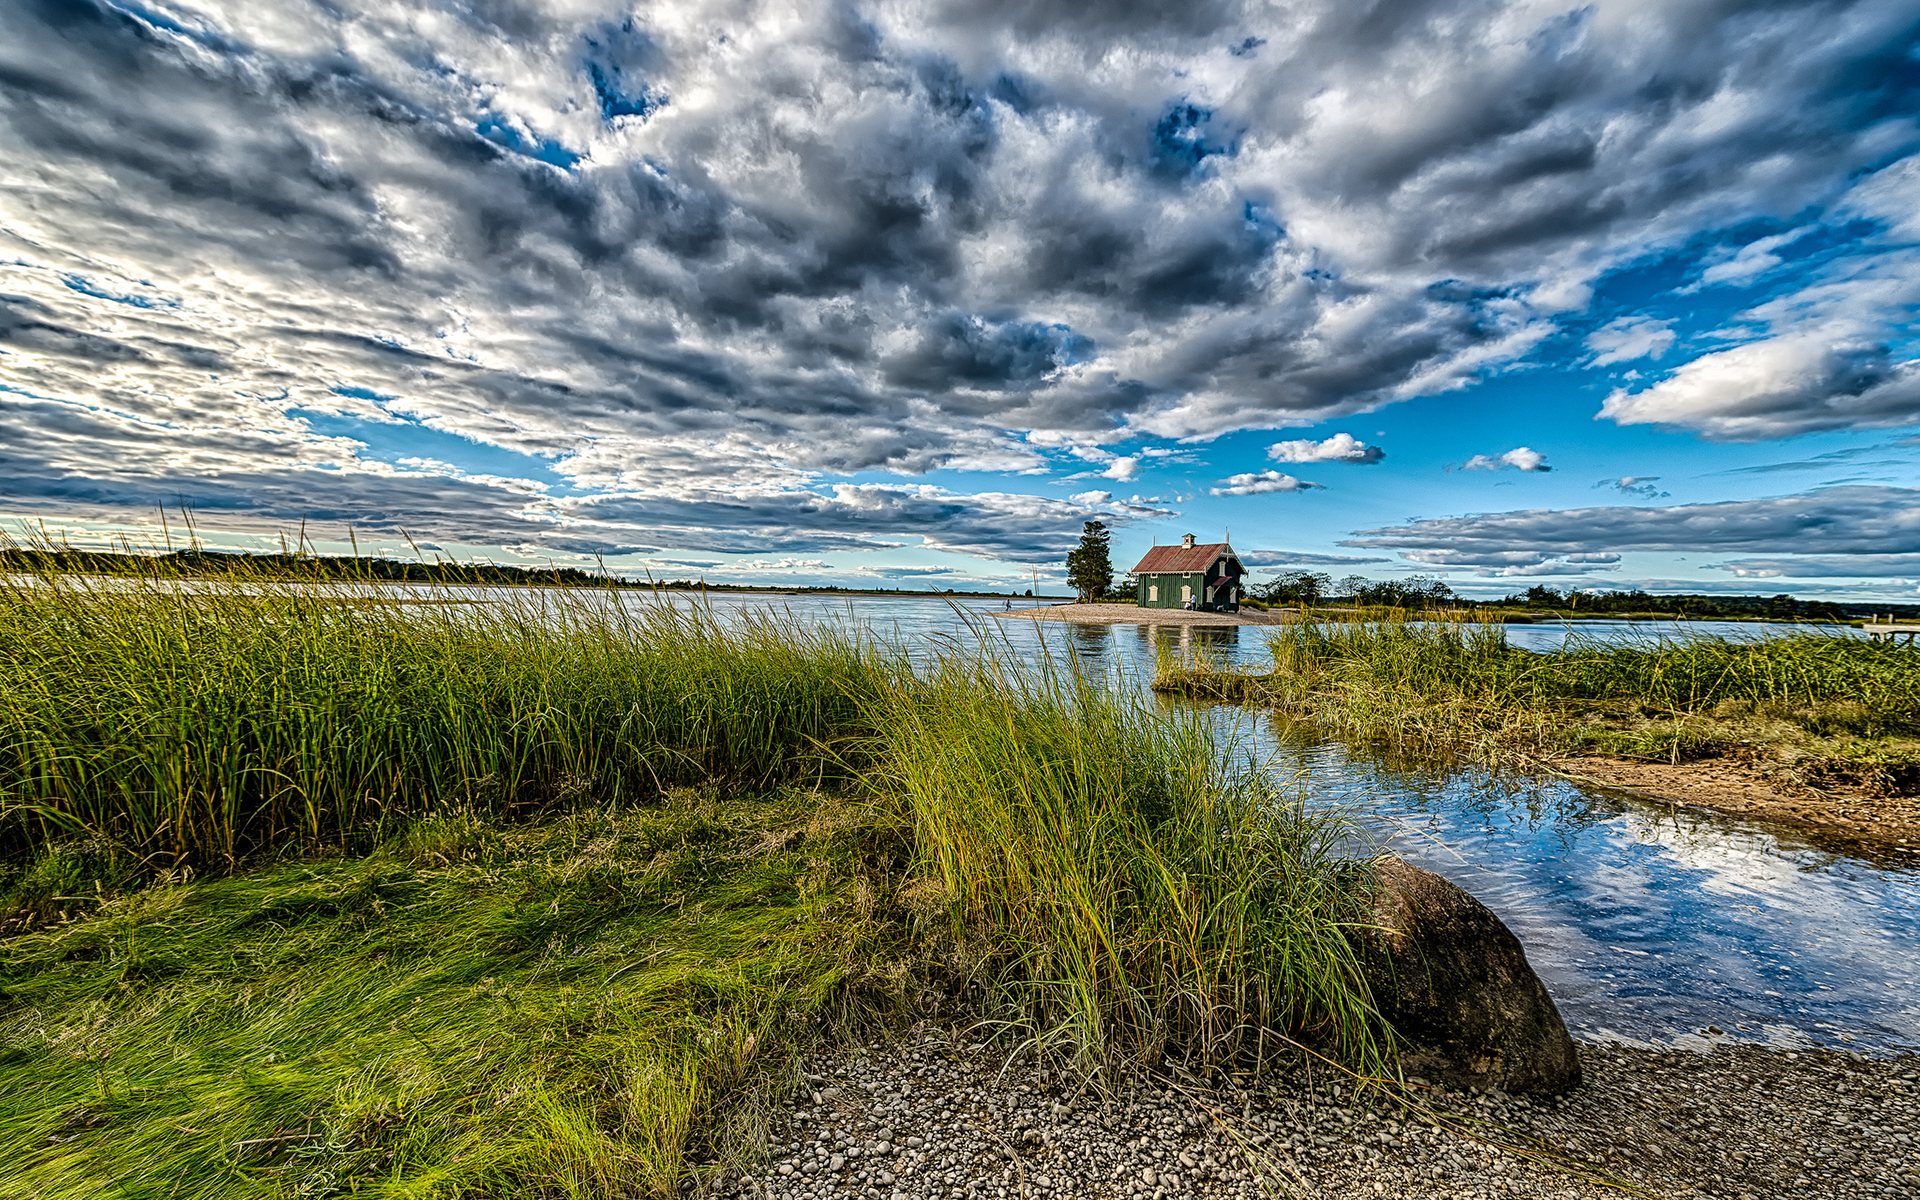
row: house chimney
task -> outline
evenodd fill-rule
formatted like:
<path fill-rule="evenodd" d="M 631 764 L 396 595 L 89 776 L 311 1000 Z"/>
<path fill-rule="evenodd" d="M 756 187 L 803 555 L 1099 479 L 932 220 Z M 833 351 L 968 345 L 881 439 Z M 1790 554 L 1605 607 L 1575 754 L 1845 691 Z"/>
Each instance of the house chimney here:
<path fill-rule="evenodd" d="M 1195 535 L 1188 533 L 1183 536 L 1182 544 L 1184 548 L 1192 548 L 1195 544 Z"/>

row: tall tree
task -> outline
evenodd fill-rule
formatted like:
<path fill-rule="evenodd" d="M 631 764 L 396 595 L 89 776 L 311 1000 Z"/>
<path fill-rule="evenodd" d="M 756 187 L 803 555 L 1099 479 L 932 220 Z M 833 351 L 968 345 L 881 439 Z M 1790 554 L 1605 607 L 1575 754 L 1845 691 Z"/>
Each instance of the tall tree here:
<path fill-rule="evenodd" d="M 1068 580 L 1084 600 L 1097 600 L 1112 588 L 1113 570 L 1109 554 L 1110 529 L 1097 519 L 1084 523 L 1082 538 L 1077 547 L 1068 554 L 1066 561 Z"/>

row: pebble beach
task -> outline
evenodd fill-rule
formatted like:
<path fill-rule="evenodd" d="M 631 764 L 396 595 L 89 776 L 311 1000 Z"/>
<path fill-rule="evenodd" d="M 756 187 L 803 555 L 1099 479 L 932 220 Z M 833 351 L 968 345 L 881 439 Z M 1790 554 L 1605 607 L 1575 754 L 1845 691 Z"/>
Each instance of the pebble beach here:
<path fill-rule="evenodd" d="M 1348 1200 L 1374 1196 L 1458 1200 L 1519 1196 L 1566 1200 L 1628 1195 L 1745 1200 L 1920 1197 L 1920 1058 L 1875 1058 L 1833 1051 L 1783 1051 L 1729 1040 L 1705 1052 L 1582 1045 L 1583 1084 L 1561 1097 L 1528 1099 L 1417 1086 L 1404 1093 L 1355 1088 L 1350 1078 L 1306 1062 L 1251 1077 L 1147 1075 L 1104 1094 L 1068 1072 L 1007 1064 L 1004 1052 L 925 1028 L 896 1043 L 839 1050 L 809 1059 L 794 1107 L 773 1119 L 770 1162 L 760 1170 L 719 1180 L 721 1194 L 764 1200 L 1035 1200 L 1076 1197 L 1145 1200 L 1245 1200 L 1272 1195 Z"/>

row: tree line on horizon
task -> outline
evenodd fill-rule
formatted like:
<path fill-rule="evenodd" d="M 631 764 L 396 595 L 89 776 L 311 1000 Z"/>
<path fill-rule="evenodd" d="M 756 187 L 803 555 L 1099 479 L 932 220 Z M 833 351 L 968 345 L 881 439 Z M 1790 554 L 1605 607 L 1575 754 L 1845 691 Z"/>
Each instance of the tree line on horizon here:
<path fill-rule="evenodd" d="M 1263 604 L 1308 607 L 1329 604 L 1416 609 L 1441 607 L 1512 608 L 1601 615 L 1642 614 L 1682 617 L 1752 617 L 1843 620 L 1872 611 L 1920 617 L 1920 605 L 1879 604 L 1843 606 L 1832 601 L 1799 599 L 1789 594 L 1756 595 L 1654 594 L 1637 589 L 1596 591 L 1536 585 L 1498 600 L 1484 601 L 1460 596 L 1443 579 L 1418 573 L 1395 580 L 1377 580 L 1353 573 L 1337 580 L 1323 572 L 1290 570 L 1246 589 L 1247 598 Z M 1115 588 L 1110 549 L 1111 531 L 1102 521 L 1086 521 L 1080 541 L 1066 557 L 1068 579 L 1082 601 L 1133 595 L 1136 577 L 1129 571 Z"/>

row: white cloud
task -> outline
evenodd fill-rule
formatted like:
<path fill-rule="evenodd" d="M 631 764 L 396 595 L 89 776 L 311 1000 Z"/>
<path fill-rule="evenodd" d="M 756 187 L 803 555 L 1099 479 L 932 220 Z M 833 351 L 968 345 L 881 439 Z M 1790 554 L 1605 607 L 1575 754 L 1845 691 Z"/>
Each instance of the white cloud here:
<path fill-rule="evenodd" d="M 1621 317 L 1587 335 L 1586 345 L 1596 353 L 1591 365 L 1600 366 L 1646 358 L 1660 358 L 1673 344 L 1676 336 L 1669 327 L 1673 322 L 1643 317 Z"/>
<path fill-rule="evenodd" d="M 1920 226 L 1920 156 L 1910 156 L 1860 178 L 1835 204 L 1834 219 L 1873 222 L 1884 230 L 1873 242 L 1878 254 L 1843 256 L 1820 268 L 1797 290 L 1768 300 L 1739 315 L 1742 320 L 1765 325 L 1766 336 L 1695 358 L 1639 392 L 1617 389 L 1604 402 L 1598 416 L 1624 424 L 1660 424 L 1693 430 L 1718 441 L 1751 441 L 1829 430 L 1892 427 L 1920 422 L 1920 360 L 1914 359 L 1910 341 L 1911 316 L 1920 303 L 1920 249 L 1913 243 Z"/>
<path fill-rule="evenodd" d="M 1463 464 L 1462 470 L 1477 470 L 1496 471 L 1505 468 L 1513 468 L 1525 472 L 1546 472 L 1551 470 L 1543 454 L 1522 446 L 1496 456 L 1474 455 Z"/>
<path fill-rule="evenodd" d="M 1317 489 L 1323 485 L 1302 480 L 1284 473 L 1270 470 L 1256 473 L 1235 474 L 1222 481 L 1224 485 L 1211 488 L 1209 493 L 1214 496 L 1238 496 Z"/>
<path fill-rule="evenodd" d="M 1343 462 L 1359 464 L 1371 464 L 1379 462 L 1385 455 L 1380 447 L 1361 442 L 1348 433 L 1339 432 L 1322 441 L 1300 440 L 1282 441 L 1269 446 L 1268 456 L 1276 461 L 1290 463 Z"/>
<path fill-rule="evenodd" d="M 1836 327 L 1808 329 L 1707 354 L 1681 366 L 1665 379 L 1636 394 L 1616 389 L 1604 402 L 1598 416 L 1624 424 L 1662 424 L 1692 429 L 1717 440 L 1750 441 L 1824 430 L 1869 428 L 1908 424 L 1920 418 L 1920 362 L 1893 360 L 1885 344 Z"/>
<path fill-rule="evenodd" d="M 1121 482 L 1131 482 L 1136 479 L 1140 466 L 1140 458 L 1132 456 L 1117 457 L 1100 473 L 1101 477 Z"/>
<path fill-rule="evenodd" d="M 1699 282 L 1700 287 L 1720 284 L 1743 286 L 1751 284 L 1759 275 L 1784 261 L 1774 251 L 1791 243 L 1811 230 L 1802 229 L 1783 234 L 1762 238 L 1743 246 L 1729 258 L 1711 264 L 1702 271 Z M 1699 289 L 1695 287 L 1681 290 L 1688 293 Z"/>
<path fill-rule="evenodd" d="M 1381 557 L 1328 555 L 1279 550 L 1256 550 L 1240 553 L 1243 563 L 1251 567 L 1267 567 L 1278 568 L 1312 566 L 1334 566 L 1386 562 L 1391 560 Z"/>

